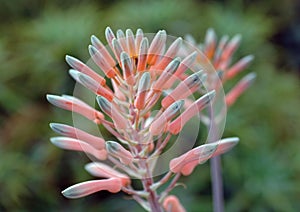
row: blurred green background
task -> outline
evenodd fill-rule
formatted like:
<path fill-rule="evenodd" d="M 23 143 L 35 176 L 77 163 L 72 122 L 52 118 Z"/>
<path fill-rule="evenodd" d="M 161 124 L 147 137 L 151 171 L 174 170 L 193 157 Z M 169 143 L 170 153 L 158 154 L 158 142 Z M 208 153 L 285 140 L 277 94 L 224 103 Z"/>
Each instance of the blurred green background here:
<path fill-rule="evenodd" d="M 150 1 L 68 0 L 62 1 L 0 0 L 0 141 L 0 211 L 141 211 L 140 207 L 122 194 L 111 194 L 103 192 L 78 200 L 67 200 L 60 195 L 61 190 L 77 182 L 93 178 L 84 171 L 83 166 L 88 161 L 84 154 L 60 150 L 49 143 L 49 137 L 54 135 L 47 126 L 49 122 L 71 123 L 70 113 L 55 108 L 46 102 L 45 93 L 72 94 L 74 83 L 67 73 L 68 67 L 64 60 L 65 54 L 73 55 L 85 61 L 89 58 L 87 48 L 90 36 L 94 33 L 103 40 L 105 27 L 110 25 L 113 30 L 130 28 L 134 30 L 141 28 L 146 32 L 155 32 L 160 29 L 166 29 L 169 35 L 182 36 L 188 33 L 194 36 L 199 42 L 203 40 L 207 28 L 211 27 L 215 29 L 218 35 L 242 33 L 243 38 L 241 46 L 237 54 L 237 58 L 249 54 L 255 54 L 255 61 L 245 72 L 254 71 L 258 74 L 255 84 L 236 103 L 229 111 L 224 136 L 239 136 L 241 141 L 237 147 L 223 157 L 226 211 L 300 211 L 300 156 L 299 152 L 300 132 L 300 101 L 299 82 L 300 60 L 300 34 L 299 1 L 293 0 L 281 1 L 277 0 L 253 1 L 245 0 L 195 1 L 174 1 L 170 0 Z M 208 163 L 198 167 L 192 176 L 181 179 L 188 188 L 179 187 L 174 190 L 181 198 L 188 211 L 211 211 L 210 173 Z"/>

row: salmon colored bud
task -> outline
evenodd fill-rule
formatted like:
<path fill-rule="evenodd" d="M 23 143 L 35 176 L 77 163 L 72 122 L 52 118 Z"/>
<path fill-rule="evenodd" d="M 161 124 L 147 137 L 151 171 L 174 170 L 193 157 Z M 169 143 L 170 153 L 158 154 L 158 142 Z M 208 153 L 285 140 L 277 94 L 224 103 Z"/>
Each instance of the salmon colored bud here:
<path fill-rule="evenodd" d="M 115 61 L 106 48 L 102 43 L 96 36 L 92 35 L 91 38 L 91 42 L 92 44 L 100 53 L 110 66 L 113 67 L 117 64 L 116 63 Z"/>
<path fill-rule="evenodd" d="M 120 57 L 121 59 L 121 64 L 123 72 L 123 76 L 125 80 L 129 85 L 133 85 L 135 83 L 133 73 L 133 66 L 132 61 L 128 54 L 126 52 L 122 52 Z"/>
<path fill-rule="evenodd" d="M 231 137 L 233 138 L 229 138 L 223 139 L 219 141 L 207 144 L 205 144 L 195 148 L 180 156 L 171 160 L 169 166 L 170 164 L 170 170 L 175 173 L 180 173 L 186 176 L 192 173 L 192 172 L 197 165 L 206 162 L 209 158 L 217 156 L 226 152 L 233 148 L 238 142 L 240 140 L 236 137 Z"/>
<path fill-rule="evenodd" d="M 149 73 L 150 72 L 144 72 L 139 82 L 137 93 L 137 96 L 134 103 L 135 107 L 140 110 L 144 108 L 145 107 L 146 99 L 147 92 L 149 91 L 151 84 L 150 85 L 151 77 Z"/>
<path fill-rule="evenodd" d="M 107 41 L 111 48 L 112 49 L 113 49 L 112 45 L 112 41 L 115 37 L 116 38 L 113 32 L 110 27 L 107 27 L 105 30 L 105 36 Z"/>
<path fill-rule="evenodd" d="M 107 141 L 106 144 L 106 148 L 109 154 L 110 154 L 120 159 L 120 160 L 123 164 L 127 165 L 133 162 L 133 157 L 131 153 L 127 150 L 120 144 L 116 142 L 112 141 Z"/>
<path fill-rule="evenodd" d="M 253 61 L 254 57 L 253 55 L 249 55 L 245 57 L 244 57 L 241 59 L 234 65 L 229 69 L 226 72 L 225 78 L 227 79 L 231 79 L 232 78 L 242 71 Z"/>
<path fill-rule="evenodd" d="M 120 56 L 121 54 L 124 50 L 121 45 L 119 40 L 117 39 L 113 39 L 112 42 L 113 50 L 117 60 L 120 62 L 121 61 Z"/>
<path fill-rule="evenodd" d="M 73 69 L 72 69 L 68 71 L 72 77 L 81 84 L 95 93 L 95 94 L 100 95 L 105 97 L 110 101 L 112 101 L 114 96 L 113 97 L 113 93 L 109 90 L 100 85 L 94 80 L 92 78 Z"/>
<path fill-rule="evenodd" d="M 138 72 L 142 72 L 146 70 L 147 60 L 148 43 L 148 39 L 147 38 L 143 38 L 140 45 L 139 49 L 138 60 L 137 70 Z"/>
<path fill-rule="evenodd" d="M 212 59 L 213 56 L 215 52 L 216 44 L 216 35 L 213 29 L 208 29 L 206 34 L 205 41 L 205 47 L 204 52 L 208 59 Z"/>
<path fill-rule="evenodd" d="M 94 46 L 90 45 L 89 47 L 89 51 L 90 55 L 95 63 L 97 64 L 108 78 L 112 78 L 115 77 L 116 74 L 113 66 L 112 66 L 107 62 L 103 56 Z"/>
<path fill-rule="evenodd" d="M 134 57 L 136 55 L 135 44 L 134 34 L 133 34 L 132 30 L 128 29 L 126 31 L 126 39 L 127 49 L 130 56 L 130 57 Z"/>
<path fill-rule="evenodd" d="M 241 79 L 234 88 L 233 88 L 226 94 L 225 99 L 225 103 L 226 101 L 227 106 L 231 106 L 237 99 L 241 94 L 251 86 L 254 81 L 256 77 L 256 74 L 254 73 L 250 73 Z"/>
<path fill-rule="evenodd" d="M 160 30 L 155 36 L 152 41 L 148 51 L 147 60 L 147 64 L 151 66 L 155 64 L 160 56 L 161 56 L 162 50 L 164 49 L 167 37 L 166 32 L 165 30 Z"/>
<path fill-rule="evenodd" d="M 140 52 L 140 47 L 143 37 L 144 37 L 142 29 L 137 29 L 136 34 L 135 44 L 136 52 L 135 50 L 136 54 L 135 56 L 137 56 Z"/>
<path fill-rule="evenodd" d="M 77 59 L 71 56 L 67 55 L 66 56 L 66 60 L 69 65 L 76 70 L 81 72 L 89 76 L 99 83 L 103 86 L 106 84 L 106 80 L 101 76 L 99 75 L 86 65 Z"/>
<path fill-rule="evenodd" d="M 201 71 L 198 72 L 193 74 L 180 83 L 172 92 L 163 99 L 161 103 L 164 109 L 165 108 L 167 107 L 175 101 L 179 99 L 183 99 L 190 95 L 192 93 L 191 90 L 194 87 L 199 87 L 202 82 L 206 79 L 206 75 Z"/>
<path fill-rule="evenodd" d="M 181 131 L 183 127 L 191 118 L 197 114 L 208 105 L 215 95 L 215 91 L 211 91 L 200 98 L 186 109 L 182 114 L 169 124 L 168 128 L 169 132 L 173 134 L 177 134 Z"/>
<path fill-rule="evenodd" d="M 157 71 L 164 70 L 167 66 L 172 60 L 175 57 L 179 50 L 182 44 L 182 38 L 179 37 L 172 43 L 167 51 L 157 65 L 155 65 L 155 68 Z"/>
<path fill-rule="evenodd" d="M 118 171 L 107 165 L 103 163 L 97 162 L 93 162 L 86 165 L 85 164 L 85 169 L 92 175 L 96 177 L 105 178 L 119 178 L 121 181 L 123 186 L 129 185 L 130 184 L 130 180 L 128 176 Z"/>
<path fill-rule="evenodd" d="M 125 118 L 116 107 L 105 98 L 106 97 L 101 96 L 97 96 L 96 99 L 102 111 L 103 111 L 109 116 L 113 119 L 114 125 L 115 125 L 117 129 L 121 129 L 123 130 L 127 128 L 128 126 L 128 122 Z"/>
<path fill-rule="evenodd" d="M 164 84 L 168 81 L 170 77 L 174 74 L 178 67 L 180 63 L 180 58 L 176 58 L 171 62 L 169 64 L 162 73 L 154 84 L 152 88 L 155 91 L 161 92 Z"/>
<path fill-rule="evenodd" d="M 222 61 L 229 60 L 235 51 L 238 47 L 241 40 L 241 36 L 242 35 L 238 34 L 234 36 L 228 43 L 225 47 L 223 52 L 221 58 Z"/>
<path fill-rule="evenodd" d="M 83 131 L 79 129 L 68 125 L 56 123 L 50 123 L 50 126 L 52 130 L 64 136 L 73 138 L 84 141 L 92 146 L 97 149 L 104 149 L 105 147 L 105 141 L 104 139 L 90 134 Z"/>
<path fill-rule="evenodd" d="M 58 147 L 63 149 L 77 151 L 84 152 L 95 157 L 96 158 L 100 160 L 105 160 L 107 157 L 107 153 L 105 149 L 100 150 L 96 149 L 87 143 L 83 142 L 83 141 L 72 138 L 64 137 L 54 137 L 50 139 L 53 144 Z"/>
<path fill-rule="evenodd" d="M 158 135 L 164 131 L 166 123 L 172 119 L 178 113 L 182 107 L 184 103 L 184 100 L 180 100 L 178 101 L 177 101 L 171 105 L 155 120 L 154 120 L 149 129 L 152 135 Z"/>
<path fill-rule="evenodd" d="M 49 95 L 46 96 L 48 101 L 52 104 L 63 109 L 67 110 L 72 111 L 81 115 L 99 124 L 100 121 L 104 119 L 104 117 L 102 113 L 96 110 L 80 100 L 74 97 L 72 97 L 67 95 L 59 96 L 47 94 Z"/>
<path fill-rule="evenodd" d="M 186 212 L 186 211 L 181 204 L 176 196 L 172 195 L 170 195 L 166 197 L 163 202 L 163 208 L 164 208 L 166 212 Z"/>
<path fill-rule="evenodd" d="M 68 188 L 63 191 L 62 192 L 63 195 L 68 198 L 73 199 L 84 197 L 97 192 L 99 191 L 106 190 L 112 193 L 116 193 L 120 191 L 122 187 L 121 180 L 117 178 L 113 178 L 109 179 L 101 180 L 96 180 L 88 181 L 77 184 L 74 185 Z"/>
<path fill-rule="evenodd" d="M 125 35 L 123 31 L 119 29 L 116 34 L 117 36 L 117 40 L 118 40 L 120 45 L 124 51 L 128 51 L 127 48 L 126 40 Z"/>

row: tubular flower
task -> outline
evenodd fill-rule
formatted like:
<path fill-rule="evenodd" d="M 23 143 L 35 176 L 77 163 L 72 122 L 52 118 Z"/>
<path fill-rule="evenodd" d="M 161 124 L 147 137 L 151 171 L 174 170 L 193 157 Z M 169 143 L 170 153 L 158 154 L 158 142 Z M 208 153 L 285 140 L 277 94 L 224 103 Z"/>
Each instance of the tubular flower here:
<path fill-rule="evenodd" d="M 207 56 L 218 71 L 221 67 L 225 74 L 223 80 L 229 79 L 241 71 L 252 60 L 251 56 L 246 57 L 230 68 L 228 68 L 229 61 L 239 42 L 238 36 L 228 42 L 224 37 L 217 47 L 214 32 L 209 30 L 205 43 L 203 53 L 194 49 L 188 51 L 181 38 L 174 39 L 168 46 L 166 30 L 157 31 L 151 42 L 139 28 L 135 35 L 129 28 L 125 32 L 118 30 L 116 34 L 108 27 L 105 32 L 107 47 L 95 36 L 91 36 L 91 44 L 88 49 L 92 60 L 100 69 L 103 73 L 98 73 L 79 60 L 71 56 L 66 56 L 66 61 L 71 67 L 69 73 L 75 81 L 91 91 L 95 96 L 95 102 L 100 106 L 95 108 L 74 97 L 65 95 L 61 96 L 47 95 L 48 101 L 57 107 L 74 112 L 92 121 L 97 125 L 101 125 L 115 137 L 116 141 L 107 141 L 103 138 L 93 135 L 75 127 L 64 124 L 51 123 L 49 127 L 63 136 L 51 138 L 51 142 L 58 147 L 69 150 L 81 151 L 87 153 L 93 161 L 84 167 L 92 175 L 102 179 L 83 182 L 72 186 L 61 192 L 66 198 L 79 198 L 99 191 L 106 190 L 113 193 L 122 191 L 130 195 L 147 211 L 185 211 L 175 196 L 169 195 L 180 175 L 189 175 L 197 165 L 202 163 L 214 156 L 224 153 L 236 144 L 238 139 L 222 140 L 196 147 L 178 156 L 178 152 L 173 154 L 163 177 L 155 182 L 153 177 L 156 176 L 154 171 L 161 154 L 168 152 L 166 147 L 174 144 L 171 137 L 180 133 L 190 120 L 201 113 L 205 114 L 205 108 L 211 105 L 214 101 L 216 90 L 221 88 L 215 85 L 207 85 L 210 72 L 198 59 Z M 240 82 L 228 95 L 224 101 L 229 105 L 248 87 L 253 77 L 248 77 Z M 142 182 L 143 190 L 137 190 L 132 187 L 130 178 L 138 178 Z M 159 194 L 157 188 L 169 182 L 168 188 Z"/>

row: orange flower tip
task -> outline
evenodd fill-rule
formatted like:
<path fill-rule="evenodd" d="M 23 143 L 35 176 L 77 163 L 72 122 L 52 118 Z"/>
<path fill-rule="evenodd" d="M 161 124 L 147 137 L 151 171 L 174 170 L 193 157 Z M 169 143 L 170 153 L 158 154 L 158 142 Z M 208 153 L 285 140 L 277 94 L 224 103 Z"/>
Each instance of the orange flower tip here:
<path fill-rule="evenodd" d="M 120 191 L 121 191 L 122 187 L 121 180 L 117 178 L 110 178 L 112 179 L 98 180 L 93 180 L 84 182 L 77 184 L 74 185 L 62 191 L 62 194 L 67 198 L 74 199 L 84 197 L 97 192 L 104 190 L 106 190 L 112 193 L 116 193 Z"/>

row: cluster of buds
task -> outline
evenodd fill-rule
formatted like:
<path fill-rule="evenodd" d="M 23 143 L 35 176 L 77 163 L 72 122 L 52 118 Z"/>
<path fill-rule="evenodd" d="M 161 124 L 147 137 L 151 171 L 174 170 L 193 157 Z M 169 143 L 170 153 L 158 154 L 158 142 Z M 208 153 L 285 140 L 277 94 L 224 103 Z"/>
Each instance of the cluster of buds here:
<path fill-rule="evenodd" d="M 100 68 L 103 73 L 99 74 L 83 62 L 71 56 L 66 56 L 67 63 L 73 68 L 69 70 L 70 75 L 80 84 L 94 93 L 99 110 L 87 104 L 78 98 L 66 95 L 59 96 L 53 95 L 47 95 L 48 101 L 56 106 L 76 113 L 94 122 L 96 126 L 101 125 L 115 137 L 115 141 L 109 141 L 102 137 L 93 135 L 73 126 L 57 123 L 51 123 L 49 127 L 62 136 L 50 138 L 53 144 L 64 149 L 84 152 L 89 155 L 93 162 L 86 165 L 85 169 L 92 175 L 100 179 L 75 184 L 61 192 L 66 198 L 80 198 L 104 190 L 114 193 L 122 191 L 131 196 L 147 211 L 161 211 L 180 212 L 185 211 L 178 198 L 170 193 L 177 183 L 181 175 L 190 175 L 198 164 L 202 164 L 210 158 L 221 154 L 231 149 L 238 142 L 238 138 L 217 139 L 193 148 L 193 146 L 184 152 L 170 153 L 167 163 L 167 169 L 162 171 L 158 180 L 155 172 L 161 155 L 170 151 L 180 133 L 192 118 L 198 117 L 198 122 L 202 121 L 200 114 L 204 116 L 203 122 L 209 124 L 215 117 L 207 117 L 206 108 L 213 109 L 212 105 L 222 89 L 220 82 L 231 78 L 245 68 L 251 60 L 251 56 L 246 57 L 228 69 L 233 52 L 238 46 L 239 37 L 235 37 L 227 43 L 227 37 L 223 37 L 216 47 L 216 37 L 212 30 L 208 31 L 203 49 L 204 54 L 180 38 L 172 39 L 171 44 L 167 45 L 169 39 L 164 29 L 156 33 L 151 42 L 140 28 L 135 34 L 128 28 L 125 33 L 119 29 L 115 35 L 109 27 L 105 32 L 108 47 L 104 46 L 102 42 L 96 37 L 92 35 L 89 52 L 94 63 Z M 253 76 L 249 75 L 243 79 L 225 97 L 224 104 L 231 105 L 242 92 L 249 86 Z M 143 186 L 143 190 L 137 190 L 132 183 L 131 179 L 139 179 Z M 213 69 L 209 62 L 222 74 L 212 74 Z M 161 190 L 161 186 L 166 184 L 165 189 Z"/>

